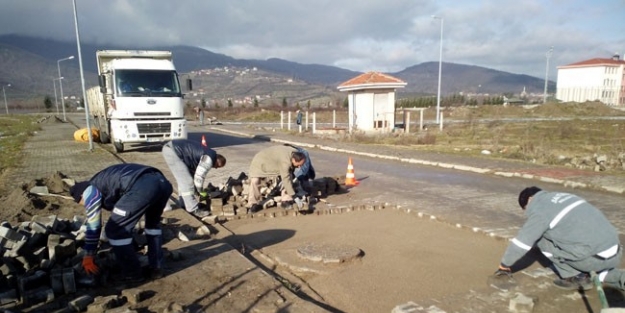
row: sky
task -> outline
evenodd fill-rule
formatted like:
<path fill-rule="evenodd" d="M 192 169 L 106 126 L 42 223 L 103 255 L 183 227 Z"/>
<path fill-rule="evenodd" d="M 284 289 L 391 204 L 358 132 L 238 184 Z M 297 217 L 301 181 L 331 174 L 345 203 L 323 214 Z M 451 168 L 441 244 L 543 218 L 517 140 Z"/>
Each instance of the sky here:
<path fill-rule="evenodd" d="M 137 46 L 189 45 L 241 59 L 261 59 L 278 58 L 305 64 L 323 64 L 361 72 L 376 71 L 391 73 L 425 62 L 440 62 L 440 46 L 442 34 L 442 62 L 481 66 L 508 72 L 555 80 L 559 66 L 594 58 L 610 58 L 617 52 L 622 58 L 625 53 L 625 0 L 361 0 L 144 0 L 0 0 L 0 35 L 15 34 L 76 42 L 73 5 L 75 1 L 81 43 L 128 45 L 131 49 Z"/>

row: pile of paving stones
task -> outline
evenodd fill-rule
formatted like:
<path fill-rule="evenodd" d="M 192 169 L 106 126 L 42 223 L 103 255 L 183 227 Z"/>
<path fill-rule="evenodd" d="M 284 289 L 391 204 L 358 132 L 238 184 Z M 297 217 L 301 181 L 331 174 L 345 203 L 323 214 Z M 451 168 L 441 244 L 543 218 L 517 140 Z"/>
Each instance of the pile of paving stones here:
<path fill-rule="evenodd" d="M 325 177 L 300 183 L 296 181 L 293 185 L 297 192 L 292 202 L 281 202 L 280 190 L 281 188 L 281 182 L 279 177 L 276 178 L 265 178 L 261 179 L 260 192 L 263 198 L 261 202 L 264 209 L 280 206 L 285 209 L 311 213 L 314 209 L 314 205 L 327 196 L 344 191 L 341 177 Z M 215 187 L 210 184 L 207 188 L 208 196 L 206 200 L 207 204 L 210 208 L 212 216 L 205 219 L 216 222 L 247 214 L 247 198 L 249 191 L 249 178 L 245 173 L 241 173 L 237 178 L 230 177 L 223 186 Z"/>
<path fill-rule="evenodd" d="M 81 263 L 84 252 L 82 248 L 86 230 L 83 218 L 75 216 L 72 220 L 60 219 L 55 215 L 48 216 L 34 216 L 31 221 L 12 226 L 7 222 L 0 223 L 0 311 L 7 312 L 13 308 L 27 308 L 45 306 L 44 312 L 53 307 L 58 312 L 79 312 L 88 308 L 97 312 L 121 306 L 130 302 L 136 302 L 143 298 L 144 291 L 138 290 L 130 291 L 124 290 L 121 296 L 91 297 L 87 291 L 92 287 L 110 285 L 109 279 L 118 269 L 114 268 L 115 261 L 104 235 L 95 261 L 100 268 L 100 275 L 96 278 L 85 273 Z M 138 251 L 145 248 L 146 242 L 143 232 L 143 222 L 139 222 L 134 233 L 134 241 Z M 197 229 L 195 233 L 179 231 L 177 237 L 194 239 L 211 234 L 205 226 Z M 140 258 L 143 265 L 147 265 L 147 257 L 143 254 Z M 177 235 L 165 232 L 169 238 Z M 177 309 L 169 312 L 183 312 Z M 127 310 L 119 312 L 133 312 Z M 169 258 L 175 257 L 170 254 Z"/>

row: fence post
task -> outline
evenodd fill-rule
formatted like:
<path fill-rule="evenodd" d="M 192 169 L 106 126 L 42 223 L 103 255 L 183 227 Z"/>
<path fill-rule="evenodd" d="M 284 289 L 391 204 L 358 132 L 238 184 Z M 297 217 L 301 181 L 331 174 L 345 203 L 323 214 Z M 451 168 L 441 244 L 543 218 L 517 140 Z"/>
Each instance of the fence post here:
<path fill-rule="evenodd" d="M 443 114 L 444 113 L 440 112 L 440 123 L 439 127 L 440 126 L 439 130 L 442 131 L 443 129 Z"/>
<path fill-rule="evenodd" d="M 315 134 L 316 132 L 316 112 L 313 112 L 312 119 L 312 133 Z"/>
<path fill-rule="evenodd" d="M 280 129 L 284 129 L 284 112 L 282 111 L 280 111 Z"/>
<path fill-rule="evenodd" d="M 410 111 L 405 111 L 405 132 L 406 134 L 410 133 Z"/>
<path fill-rule="evenodd" d="M 308 116 L 309 118 L 309 113 L 310 112 L 306 111 L 305 120 L 305 130 L 307 131 L 309 128 L 309 124 L 308 120 L 309 122 Z"/>
<path fill-rule="evenodd" d="M 420 114 L 419 131 L 422 131 L 423 129 L 424 114 L 424 110 L 422 110 L 424 109 L 420 110 Z"/>
<path fill-rule="evenodd" d="M 288 111 L 287 127 L 287 128 L 290 132 L 291 128 L 291 113 L 292 112 Z"/>
<path fill-rule="evenodd" d="M 333 115 L 332 128 L 336 128 L 336 110 L 333 110 Z"/>

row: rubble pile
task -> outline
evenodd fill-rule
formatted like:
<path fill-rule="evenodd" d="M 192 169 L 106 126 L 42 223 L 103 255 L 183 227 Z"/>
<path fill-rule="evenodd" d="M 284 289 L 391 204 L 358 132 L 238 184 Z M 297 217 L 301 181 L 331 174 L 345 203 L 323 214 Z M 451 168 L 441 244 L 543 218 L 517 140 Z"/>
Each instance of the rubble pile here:
<path fill-rule="evenodd" d="M 86 228 L 82 217 L 76 216 L 71 220 L 61 219 L 54 215 L 48 216 L 34 216 L 32 220 L 12 227 L 7 221 L 0 224 L 0 310 L 10 308 L 26 308 L 45 305 L 47 309 L 67 308 L 71 311 L 78 312 L 75 308 L 91 306 L 92 301 L 97 306 L 101 305 L 99 299 L 88 296 L 87 300 L 83 299 L 90 288 L 98 286 L 109 286 L 115 282 L 110 278 L 120 271 L 115 266 L 114 254 L 110 250 L 106 237 L 102 235 L 100 247 L 96 257 L 96 262 L 100 269 L 100 274 L 96 277 L 86 274 L 82 268 L 83 247 Z M 210 231 L 204 226 L 196 230 L 181 228 L 176 235 L 170 228 L 164 229 L 163 240 L 170 240 L 176 237 L 190 239 L 208 238 Z M 133 240 L 143 266 L 147 266 L 146 239 L 143 231 L 144 223 L 140 221 L 135 229 Z M 176 261 L 184 257 L 165 251 L 167 258 Z M 114 303 L 107 302 L 106 307 L 115 307 L 125 302 L 116 297 Z M 163 219 L 164 224 L 169 223 L 168 219 Z"/>
<path fill-rule="evenodd" d="M 77 271 L 81 270 L 81 252 L 79 248 L 81 237 L 84 237 L 84 231 L 80 231 L 84 221 L 78 217 L 72 220 L 59 219 L 54 215 L 44 217 L 35 215 L 30 222 L 23 222 L 13 227 L 7 222 L 3 222 L 0 226 L 0 253 L 2 257 L 0 261 L 0 308 L 19 305 L 28 307 L 41 302 L 52 302 L 57 296 L 75 293 L 79 284 L 84 277 L 77 275 Z"/>
<path fill-rule="evenodd" d="M 564 165 L 579 169 L 590 169 L 596 172 L 604 171 L 612 169 L 617 170 L 621 169 L 625 170 L 625 152 L 621 152 L 615 157 L 610 158 L 605 154 L 596 154 L 596 152 L 593 156 L 577 157 L 572 158 Z M 562 158 L 566 159 L 565 157 Z"/>
<path fill-rule="evenodd" d="M 314 204 L 318 203 L 321 199 L 333 194 L 344 192 L 341 181 L 344 178 L 338 177 L 325 177 L 312 180 L 301 183 L 296 181 L 294 185 L 296 192 L 293 202 L 282 202 L 280 193 L 281 185 L 280 177 L 262 179 L 260 191 L 263 197 L 261 203 L 264 209 L 280 206 L 284 209 L 291 210 L 297 210 L 303 213 L 312 213 L 314 210 Z M 247 196 L 249 192 L 249 177 L 243 172 L 236 178 L 230 177 L 223 185 L 216 187 L 209 184 L 207 188 L 208 196 L 205 200 L 211 211 L 212 215 L 209 219 L 221 218 L 226 220 L 233 217 L 247 214 L 246 206 L 247 204 Z"/>

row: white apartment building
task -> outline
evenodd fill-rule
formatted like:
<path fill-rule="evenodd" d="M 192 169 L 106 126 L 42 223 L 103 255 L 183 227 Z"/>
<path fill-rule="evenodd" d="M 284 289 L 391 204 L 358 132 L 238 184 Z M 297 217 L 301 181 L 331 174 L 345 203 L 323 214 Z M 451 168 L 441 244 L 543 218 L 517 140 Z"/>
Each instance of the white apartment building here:
<path fill-rule="evenodd" d="M 573 102 L 600 101 L 606 105 L 617 106 L 625 106 L 625 61 L 621 60 L 618 53 L 611 58 L 596 58 L 558 67 L 557 82 L 557 89 L 556 98 L 564 102 Z"/>

